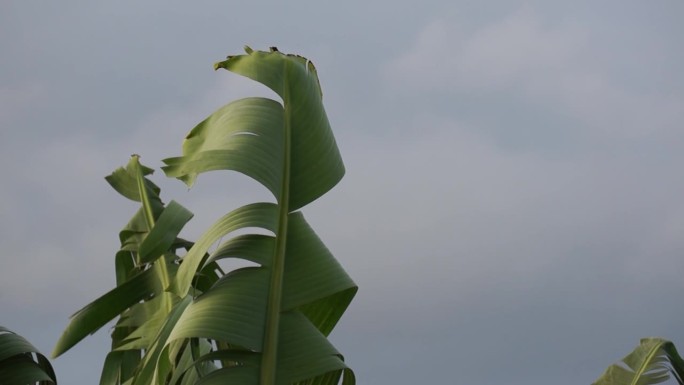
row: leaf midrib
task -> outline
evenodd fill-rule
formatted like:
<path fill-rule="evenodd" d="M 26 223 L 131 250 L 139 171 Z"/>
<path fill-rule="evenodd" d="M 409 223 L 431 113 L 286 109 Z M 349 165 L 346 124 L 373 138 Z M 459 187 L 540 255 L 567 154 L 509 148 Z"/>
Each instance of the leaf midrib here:
<path fill-rule="evenodd" d="M 647 370 L 650 362 L 660 349 L 661 349 L 662 343 L 660 343 L 653 347 L 642 364 L 635 373 L 635 376 L 632 381 L 630 385 L 638 385 L 639 381 L 641 377 Z"/>
<path fill-rule="evenodd" d="M 288 71 L 289 62 L 285 60 L 283 81 L 284 137 L 283 166 L 283 174 L 279 197 L 279 214 L 274 257 L 271 267 L 270 283 L 265 326 L 260 378 L 260 385 L 275 385 L 276 379 L 277 354 L 283 279 L 286 245 L 288 225 L 291 163 L 291 124 L 290 93 L 288 81 Z"/>

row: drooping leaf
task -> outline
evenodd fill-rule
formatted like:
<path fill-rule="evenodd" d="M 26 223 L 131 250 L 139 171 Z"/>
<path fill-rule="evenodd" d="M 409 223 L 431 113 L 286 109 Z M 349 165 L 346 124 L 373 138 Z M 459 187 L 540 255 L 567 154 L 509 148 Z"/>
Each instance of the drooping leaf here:
<path fill-rule="evenodd" d="M 56 357 L 64 353 L 88 335 L 93 334 L 108 322 L 112 320 L 120 314 L 146 297 L 161 292 L 161 286 L 155 278 L 152 270 L 146 270 L 127 282 L 113 289 L 76 313 L 71 317 L 71 321 L 54 348 L 52 355 Z"/>
<path fill-rule="evenodd" d="M 284 132 L 282 128 L 283 118 L 283 109 L 279 102 L 263 98 L 249 98 L 236 101 L 218 110 L 189 133 L 183 145 L 183 157 L 166 159 L 167 166 L 163 168 L 168 176 L 176 176 L 191 185 L 199 173 L 208 171 L 225 169 L 242 172 L 263 184 L 277 197 L 282 183 L 282 171 L 276 167 L 282 163 Z M 221 130 L 215 130 L 218 125 Z"/>
<path fill-rule="evenodd" d="M 345 170 L 323 106 L 318 78 L 311 62 L 302 57 L 274 52 L 253 51 L 249 54 L 233 56 L 215 66 L 248 77 L 269 87 L 282 98 L 282 103 L 264 98 L 247 98 L 236 101 L 218 110 L 189 133 L 183 145 L 183 156 L 164 160 L 167 166 L 162 168 L 168 176 L 176 177 L 191 185 L 199 173 L 221 169 L 239 171 L 257 180 L 272 192 L 280 204 L 285 203 L 290 211 L 300 208 L 324 194 L 338 183 L 344 174 Z M 288 198 L 284 203 L 285 193 Z"/>
<path fill-rule="evenodd" d="M 27 340 L 23 337 L 0 325 L 0 384 L 7 385 L 22 385 L 39 383 L 40 385 L 57 384 L 55 373 L 48 359 L 43 355 Z"/>

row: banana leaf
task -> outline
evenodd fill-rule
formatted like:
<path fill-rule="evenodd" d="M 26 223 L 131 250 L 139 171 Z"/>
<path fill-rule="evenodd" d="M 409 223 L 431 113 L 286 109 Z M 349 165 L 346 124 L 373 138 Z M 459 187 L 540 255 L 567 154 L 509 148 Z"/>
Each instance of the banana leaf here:
<path fill-rule="evenodd" d="M 57 384 L 55 373 L 48 359 L 37 350 L 28 340 L 4 327 L 0 325 L 0 384 L 7 385 L 16 385 L 37 384 L 42 385 Z"/>
<path fill-rule="evenodd" d="M 112 331 L 112 350 L 105 359 L 100 381 L 100 385 L 116 385 L 130 383 L 139 376 L 147 362 L 159 360 L 161 348 L 153 348 L 166 342 L 165 338 L 173 327 L 169 320 L 172 314 L 180 314 L 189 301 L 166 291 L 177 271 L 180 258 L 177 254 L 178 249 L 191 249 L 192 243 L 177 237 L 181 230 L 192 217 L 192 213 L 174 201 L 165 206 L 159 195 L 160 189 L 146 177 L 152 173 L 151 169 L 140 164 L 138 156 L 134 155 L 125 168 L 119 168 L 106 178 L 107 182 L 124 197 L 140 203 L 140 207 L 119 235 L 121 247 L 115 256 L 115 266 L 117 286 L 80 310 L 71 317 L 69 324 L 60 338 L 53 352 L 54 357 L 61 355 L 87 336 L 118 317 Z M 217 264 L 210 264 L 196 281 L 203 288 L 209 288 L 219 277 Z M 176 357 L 163 357 L 169 361 Z"/>
<path fill-rule="evenodd" d="M 664 382 L 674 377 L 678 384 L 684 385 L 684 363 L 672 342 L 658 338 L 643 338 L 635 349 L 618 363 L 610 366 L 606 370 L 593 385 L 651 385 Z"/>
<path fill-rule="evenodd" d="M 341 377 L 344 384 L 355 384 L 354 376 L 339 353 L 326 338 L 348 306 L 357 291 L 356 286 L 305 220 L 299 209 L 322 196 L 339 182 L 345 170 L 322 103 L 322 95 L 316 70 L 311 61 L 296 55 L 286 55 L 273 48 L 268 52 L 252 50 L 247 46 L 245 55 L 232 56 L 214 66 L 250 78 L 267 86 L 280 96 L 280 101 L 264 98 L 245 98 L 222 107 L 195 127 L 184 140 L 182 156 L 166 159 L 163 169 L 168 176 L 177 178 L 191 186 L 201 173 L 216 170 L 233 170 L 253 178 L 273 194 L 275 202 L 258 202 L 238 208 L 218 220 L 191 248 L 180 265 L 170 289 L 180 298 L 192 292 L 192 283 L 198 273 L 211 264 L 226 258 L 239 258 L 254 262 L 259 266 L 236 269 L 224 275 L 210 288 L 194 299 L 176 322 L 165 349 L 170 350 L 174 340 L 205 338 L 228 348 L 231 359 L 200 357 L 195 363 L 214 361 L 220 368 L 201 378 L 199 384 L 225 383 L 270 385 L 281 384 L 336 384 Z M 268 234 L 251 233 L 234 236 L 233 231 L 257 228 Z M 219 246 L 214 253 L 209 253 L 209 248 L 219 242 Z M 158 383 L 165 372 L 158 367 Z"/>

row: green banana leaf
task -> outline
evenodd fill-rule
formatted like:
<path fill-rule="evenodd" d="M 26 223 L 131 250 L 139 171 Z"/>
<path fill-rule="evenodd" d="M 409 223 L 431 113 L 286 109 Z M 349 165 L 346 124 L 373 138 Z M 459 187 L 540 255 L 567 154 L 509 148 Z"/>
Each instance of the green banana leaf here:
<path fill-rule="evenodd" d="M 237 269 L 226 274 L 185 308 L 168 338 L 165 349 L 171 352 L 173 342 L 202 337 L 213 341 L 218 350 L 199 357 L 194 365 L 214 361 L 220 368 L 200 378 L 198 384 L 226 383 L 271 385 L 302 384 L 337 384 L 341 377 L 344 384 L 355 384 L 353 372 L 345 365 L 342 355 L 326 339 L 357 292 L 356 286 L 297 210 L 323 195 L 339 182 L 345 170 L 322 103 L 322 94 L 315 68 L 309 60 L 295 55 L 286 55 L 272 48 L 270 52 L 254 51 L 246 46 L 246 55 L 232 56 L 215 66 L 250 78 L 267 86 L 280 96 L 280 101 L 263 98 L 241 99 L 221 108 L 195 127 L 185 139 L 182 156 L 164 160 L 166 174 L 192 185 L 199 174 L 214 170 L 234 170 L 255 179 L 273 194 L 276 203 L 254 203 L 234 210 L 217 221 L 191 248 L 180 265 L 170 289 L 180 298 L 192 292 L 192 284 L 197 274 L 223 258 L 239 258 L 254 262 L 260 266 Z M 232 231 L 258 227 L 271 234 L 243 234 L 231 238 Z M 170 372 L 162 362 L 157 368 L 157 383 L 161 385 Z M 208 255 L 209 247 L 225 239 L 214 253 Z"/>
<path fill-rule="evenodd" d="M 4 327 L 0 325 L 0 384 L 7 385 L 17 385 L 38 384 L 42 385 L 57 384 L 55 373 L 48 359 L 37 350 L 29 341 Z"/>
<path fill-rule="evenodd" d="M 172 315 L 179 315 L 191 299 L 184 299 L 166 291 L 177 271 L 180 258 L 175 251 L 179 249 L 190 249 L 193 244 L 177 236 L 193 214 L 174 201 L 165 206 L 159 196 L 160 189 L 145 176 L 150 175 L 152 170 L 140 164 L 138 156 L 134 155 L 127 166 L 116 170 L 106 178 L 110 185 L 123 196 L 142 205 L 119 235 L 121 246 L 115 257 L 115 265 L 117 286 L 74 314 L 54 349 L 53 356 L 61 355 L 87 336 L 118 317 L 112 332 L 112 351 L 107 355 L 103 367 L 100 384 L 111 385 L 130 383 L 137 378 L 153 372 L 149 369 L 144 369 L 149 361 L 157 362 L 160 358 L 160 353 L 173 326 L 170 322 Z M 218 267 L 215 263 L 210 265 L 194 281 L 193 294 L 208 288 L 219 279 Z M 182 370 L 192 367 L 192 363 L 186 363 Z M 161 357 L 172 361 L 175 357 Z M 178 344 L 188 344 L 184 341 Z"/>
<path fill-rule="evenodd" d="M 620 363 L 611 365 L 592 385 L 649 385 L 661 383 L 669 380 L 672 375 L 680 385 L 684 385 L 684 363 L 672 342 L 658 338 L 644 338 L 636 348 L 631 353 L 624 357 Z"/>

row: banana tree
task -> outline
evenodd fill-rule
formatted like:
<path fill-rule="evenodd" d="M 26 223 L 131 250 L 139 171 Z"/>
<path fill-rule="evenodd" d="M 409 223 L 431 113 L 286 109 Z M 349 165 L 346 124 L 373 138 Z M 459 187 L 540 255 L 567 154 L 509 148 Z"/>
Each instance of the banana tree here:
<path fill-rule="evenodd" d="M 226 105 L 195 127 L 185 139 L 182 156 L 165 160 L 165 173 L 192 185 L 199 174 L 214 170 L 234 170 L 255 179 L 273 194 L 274 202 L 255 202 L 227 213 L 193 244 L 176 237 L 192 214 L 173 201 L 165 208 L 158 197 L 159 189 L 144 177 L 152 171 L 140 165 L 135 155 L 126 169 L 119 169 L 107 179 L 120 194 L 143 205 L 120 235 L 122 247 L 116 257 L 117 287 L 75 314 L 53 353 L 59 355 L 119 315 L 112 337 L 113 345 L 104 366 L 101 384 L 222 384 L 227 383 L 268 385 L 303 384 L 355 384 L 354 374 L 327 338 L 358 289 L 307 223 L 299 210 L 334 187 L 344 175 L 344 167 L 322 104 L 322 95 L 315 67 L 304 57 L 283 54 L 273 47 L 270 52 L 254 51 L 246 46 L 246 55 L 231 56 L 215 65 L 265 84 L 280 96 L 280 101 L 264 98 L 245 98 Z M 225 258 L 240 258 L 254 265 L 222 273 L 217 264 Z M 262 230 L 235 236 L 232 232 L 255 228 Z M 182 259 L 174 252 L 182 246 L 189 249 Z M 219 241 L 219 247 L 211 254 L 208 249 Z"/>
<path fill-rule="evenodd" d="M 50 385 L 57 385 L 56 377 L 52 367 L 47 358 L 38 351 L 28 340 L 4 327 L 0 325 L 0 384 L 7 385 L 25 385 L 29 384 Z"/>
<path fill-rule="evenodd" d="M 620 363 L 611 365 L 593 385 L 651 385 L 664 382 L 674 377 L 678 384 L 684 385 L 684 361 L 679 355 L 673 343 L 659 338 L 644 338 L 636 348 L 631 353 L 624 357 Z"/>
<path fill-rule="evenodd" d="M 196 298 L 184 309 L 166 343 L 166 350 L 177 339 L 204 338 L 214 341 L 217 350 L 199 357 L 196 362 L 220 362 L 222 367 L 201 379 L 202 384 L 232 383 L 269 385 L 282 384 L 337 384 L 342 377 L 344 384 L 355 384 L 353 372 L 345 365 L 342 355 L 326 339 L 358 290 L 356 286 L 307 223 L 299 210 L 334 187 L 344 175 L 344 167 L 322 103 L 322 95 L 316 70 L 311 61 L 296 55 L 286 55 L 273 48 L 269 52 L 255 51 L 246 46 L 246 55 L 231 56 L 214 66 L 248 77 L 269 87 L 280 97 L 280 101 L 256 97 L 237 100 L 221 108 L 195 127 L 185 138 L 182 156 L 165 160 L 164 172 L 191 186 L 199 174 L 214 170 L 234 170 L 253 178 L 273 194 L 275 202 L 259 202 L 240 207 L 221 218 L 201 237 L 185 256 L 170 290 L 181 298 L 191 292 L 194 277 L 212 263 L 225 258 L 241 258 L 257 265 L 229 271 L 211 288 Z M 251 233 L 230 237 L 232 231 L 258 227 L 269 234 Z M 157 365 L 157 380 L 168 376 L 167 365 Z M 228 237 L 215 252 L 208 254 L 209 246 Z"/>

